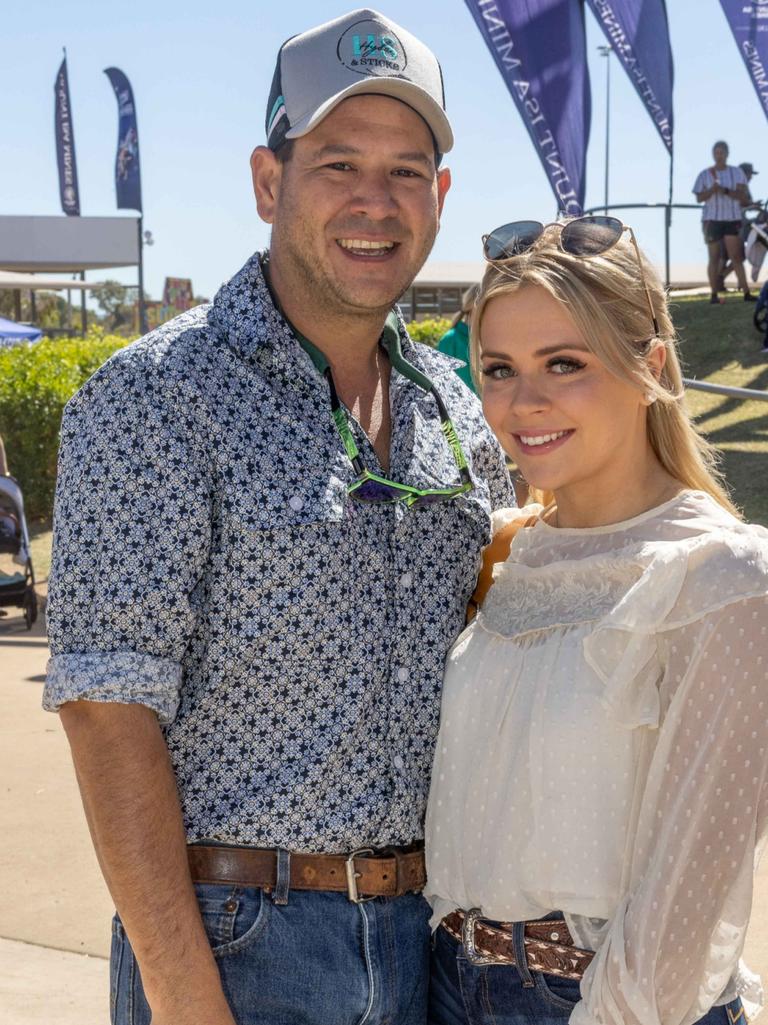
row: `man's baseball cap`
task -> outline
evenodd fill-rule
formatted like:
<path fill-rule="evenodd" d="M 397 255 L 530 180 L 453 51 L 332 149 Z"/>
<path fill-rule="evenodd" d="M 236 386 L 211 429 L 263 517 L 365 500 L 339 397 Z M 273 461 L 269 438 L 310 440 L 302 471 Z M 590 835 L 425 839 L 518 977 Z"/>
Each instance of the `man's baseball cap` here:
<path fill-rule="evenodd" d="M 280 48 L 266 112 L 267 145 L 274 151 L 287 139 L 299 138 L 313 130 L 340 102 L 353 95 L 374 94 L 389 96 L 404 102 L 420 115 L 430 128 L 440 155 L 453 147 L 453 134 L 446 115 L 442 73 L 436 57 L 421 41 L 380 13 L 368 8 L 356 10 L 291 38 Z"/>
<path fill-rule="evenodd" d="M 755 175 L 759 173 L 753 166 L 751 162 L 744 162 L 738 165 L 744 172 L 746 174 Z"/>

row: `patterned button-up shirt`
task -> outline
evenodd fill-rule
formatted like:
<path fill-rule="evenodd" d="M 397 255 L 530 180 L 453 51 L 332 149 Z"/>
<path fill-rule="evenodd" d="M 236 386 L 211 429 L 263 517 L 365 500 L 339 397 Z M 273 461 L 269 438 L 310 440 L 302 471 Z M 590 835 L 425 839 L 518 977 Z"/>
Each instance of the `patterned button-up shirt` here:
<path fill-rule="evenodd" d="M 494 507 L 512 503 L 504 460 L 474 398 L 454 373 L 454 361 L 409 340 L 401 323 L 403 355 L 437 382 L 468 458 L 475 489 L 462 498 L 424 509 L 353 503 L 345 491 L 354 474 L 331 416 L 328 387 L 270 299 L 257 254 L 207 305 L 191 310 L 114 355 L 68 404 L 63 422 L 48 614 L 51 653 L 43 704 L 51 711 L 71 700 L 140 703 L 158 712 L 175 771 L 189 839 L 328 853 L 409 843 L 421 837 L 445 654 L 462 625 Z M 391 478 L 424 489 L 458 482 L 457 469 L 440 427 L 434 398 L 392 370 Z M 353 432 L 367 467 L 380 471 L 372 445 L 350 414 Z"/>

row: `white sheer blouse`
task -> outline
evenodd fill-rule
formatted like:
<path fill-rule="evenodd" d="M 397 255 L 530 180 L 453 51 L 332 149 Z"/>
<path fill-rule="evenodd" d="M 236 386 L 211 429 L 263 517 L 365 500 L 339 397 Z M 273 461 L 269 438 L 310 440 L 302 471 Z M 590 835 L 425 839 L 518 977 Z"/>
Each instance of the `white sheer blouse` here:
<path fill-rule="evenodd" d="M 750 911 L 755 857 L 768 828 L 768 530 L 740 523 L 704 493 L 690 491 L 629 521 L 595 529 L 556 529 L 541 521 L 519 531 L 478 616 L 460 636 L 449 655 L 426 827 L 428 895 L 434 907 L 433 925 L 454 908 L 478 908 L 491 920 L 524 920 L 563 910 L 576 944 L 598 951 L 584 978 L 569 1025 L 689 1025 L 739 992 L 750 1014 L 760 1002 L 760 983 L 739 962 Z"/>

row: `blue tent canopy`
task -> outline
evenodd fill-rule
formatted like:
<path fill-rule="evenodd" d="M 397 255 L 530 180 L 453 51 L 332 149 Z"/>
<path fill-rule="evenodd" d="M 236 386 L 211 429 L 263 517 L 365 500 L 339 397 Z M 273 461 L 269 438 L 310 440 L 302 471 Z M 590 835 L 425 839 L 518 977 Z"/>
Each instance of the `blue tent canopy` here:
<path fill-rule="evenodd" d="M 42 331 L 35 327 L 31 327 L 19 324 L 10 320 L 0 317 L 0 345 L 7 345 L 25 341 L 30 342 L 38 341 L 42 336 Z"/>

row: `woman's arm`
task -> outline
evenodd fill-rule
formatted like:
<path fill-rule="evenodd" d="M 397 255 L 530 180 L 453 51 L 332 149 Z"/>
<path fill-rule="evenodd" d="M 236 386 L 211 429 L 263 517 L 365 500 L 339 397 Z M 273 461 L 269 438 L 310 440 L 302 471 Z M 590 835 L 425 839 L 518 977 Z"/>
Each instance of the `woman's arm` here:
<path fill-rule="evenodd" d="M 764 596 L 737 601 L 686 626 L 659 636 L 667 655 L 661 702 L 666 709 L 642 799 L 637 833 L 632 844 L 626 896 L 608 927 L 604 940 L 582 982 L 582 999 L 571 1016 L 570 1025 L 690 1025 L 706 1014 L 726 986 L 741 953 L 751 908 L 755 845 L 768 828 L 767 770 L 768 752 L 768 599 Z"/>

